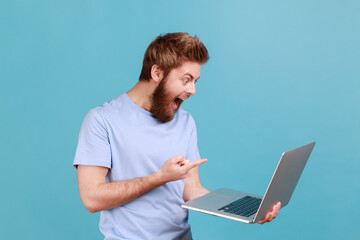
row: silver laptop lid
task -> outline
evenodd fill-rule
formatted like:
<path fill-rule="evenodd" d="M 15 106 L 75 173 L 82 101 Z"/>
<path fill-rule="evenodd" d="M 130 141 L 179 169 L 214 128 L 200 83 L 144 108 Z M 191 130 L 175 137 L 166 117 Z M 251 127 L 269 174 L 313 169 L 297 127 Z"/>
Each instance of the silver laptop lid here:
<path fill-rule="evenodd" d="M 291 197 L 300 177 L 315 144 L 315 142 L 303 146 L 283 153 L 275 171 L 270 182 L 260 205 L 257 213 L 255 217 L 254 222 L 256 222 L 264 218 L 267 212 L 276 202 L 280 201 L 282 207 L 287 205 Z"/>

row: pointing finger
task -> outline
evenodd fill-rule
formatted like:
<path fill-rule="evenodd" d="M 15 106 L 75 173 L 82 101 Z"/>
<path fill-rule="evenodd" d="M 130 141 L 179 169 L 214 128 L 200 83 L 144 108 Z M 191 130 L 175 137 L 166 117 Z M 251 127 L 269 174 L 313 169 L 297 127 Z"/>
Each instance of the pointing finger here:
<path fill-rule="evenodd" d="M 202 164 L 208 161 L 208 159 L 201 159 L 199 160 L 198 160 L 191 162 L 187 165 L 187 170 L 189 170 L 200 165 L 201 164 Z"/>

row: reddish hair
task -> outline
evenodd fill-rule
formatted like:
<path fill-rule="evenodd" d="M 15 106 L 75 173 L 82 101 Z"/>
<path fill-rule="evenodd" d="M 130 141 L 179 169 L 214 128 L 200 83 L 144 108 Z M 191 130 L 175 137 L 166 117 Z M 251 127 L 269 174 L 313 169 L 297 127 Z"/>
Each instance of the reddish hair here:
<path fill-rule="evenodd" d="M 147 81 L 147 80 L 151 79 L 151 69 L 154 64 L 158 65 L 160 69 L 164 71 L 164 78 L 173 69 L 181 65 L 183 62 L 188 61 L 196 62 L 201 64 L 205 64 L 209 58 L 208 52 L 206 48 L 196 35 L 193 37 L 187 33 L 183 32 L 179 32 L 177 33 L 170 33 L 163 35 L 159 35 L 156 39 L 152 41 L 146 50 L 144 57 L 143 64 L 139 80 Z"/>

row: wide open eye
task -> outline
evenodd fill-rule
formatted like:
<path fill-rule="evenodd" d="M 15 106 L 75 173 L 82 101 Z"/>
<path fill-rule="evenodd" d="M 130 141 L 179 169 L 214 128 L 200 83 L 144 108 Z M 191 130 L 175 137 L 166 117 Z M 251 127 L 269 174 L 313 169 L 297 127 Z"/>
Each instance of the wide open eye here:
<path fill-rule="evenodd" d="M 187 84 L 190 80 L 188 78 L 184 78 L 183 80 L 184 84 Z"/>

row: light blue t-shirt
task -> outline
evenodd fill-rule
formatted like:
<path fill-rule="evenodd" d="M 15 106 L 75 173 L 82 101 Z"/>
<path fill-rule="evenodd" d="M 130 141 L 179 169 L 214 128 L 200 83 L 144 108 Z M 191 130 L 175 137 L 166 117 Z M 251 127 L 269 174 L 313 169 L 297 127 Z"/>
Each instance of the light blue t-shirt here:
<path fill-rule="evenodd" d="M 74 162 L 74 166 L 81 165 L 90 165 L 106 167 L 110 169 L 106 178 L 107 182 L 111 182 L 137 178 L 149 175 L 159 170 L 167 160 L 177 155 L 181 155 L 192 161 L 200 159 L 197 143 L 197 134 L 194 120 L 189 113 L 180 108 L 171 122 L 161 123 L 152 117 L 151 113 L 139 107 L 124 93 L 101 106 L 90 110 L 82 123 Z M 121 239 L 162 239 L 166 240 L 173 239 L 192 239 L 188 221 L 188 211 L 180 206 L 184 202 L 183 197 L 184 181 L 180 180 L 168 183 L 123 206 L 101 212 L 99 227 L 106 240 Z"/>

